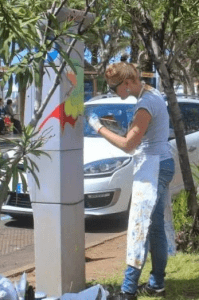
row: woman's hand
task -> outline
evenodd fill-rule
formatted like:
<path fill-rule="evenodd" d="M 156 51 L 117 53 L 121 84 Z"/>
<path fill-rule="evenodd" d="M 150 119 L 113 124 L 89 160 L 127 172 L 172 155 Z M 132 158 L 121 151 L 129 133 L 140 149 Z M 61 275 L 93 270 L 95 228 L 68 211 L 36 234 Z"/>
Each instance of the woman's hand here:
<path fill-rule="evenodd" d="M 126 137 L 120 136 L 112 132 L 105 127 L 104 127 L 100 130 L 100 134 L 107 140 L 112 144 L 127 153 L 132 153 L 132 152 L 141 142 L 141 140 L 145 133 L 152 118 L 148 111 L 144 109 L 139 109 L 136 114 L 133 121 L 131 128 L 127 134 Z"/>
<path fill-rule="evenodd" d="M 100 121 L 98 117 L 95 113 L 92 113 L 91 115 L 87 117 L 87 120 L 90 126 L 98 133 L 99 131 L 103 126 Z"/>

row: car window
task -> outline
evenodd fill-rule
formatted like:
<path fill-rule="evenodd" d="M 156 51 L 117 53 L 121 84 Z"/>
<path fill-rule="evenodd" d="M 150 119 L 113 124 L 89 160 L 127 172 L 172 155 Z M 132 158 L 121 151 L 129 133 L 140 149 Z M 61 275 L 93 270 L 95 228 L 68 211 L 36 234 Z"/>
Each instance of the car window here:
<path fill-rule="evenodd" d="M 179 103 L 179 106 L 182 114 L 184 125 L 185 130 L 185 134 L 189 134 L 199 130 L 199 105 L 194 103 Z"/>
<path fill-rule="evenodd" d="M 131 122 L 134 114 L 135 106 L 136 105 L 130 104 L 93 104 L 91 105 L 86 105 L 85 108 L 85 117 L 92 114 L 93 113 L 97 114 L 103 124 L 112 131 L 116 133 L 121 135 L 125 135 L 127 132 L 129 125 Z M 99 136 L 94 130 L 88 123 L 84 117 L 84 136 Z"/>
<path fill-rule="evenodd" d="M 179 107 L 181 111 L 183 123 L 184 123 L 185 135 L 198 131 L 199 131 L 199 105 L 194 103 L 186 103 L 180 102 L 179 105 Z M 170 130 L 173 129 L 173 124 L 172 126 L 171 118 L 170 120 Z"/>

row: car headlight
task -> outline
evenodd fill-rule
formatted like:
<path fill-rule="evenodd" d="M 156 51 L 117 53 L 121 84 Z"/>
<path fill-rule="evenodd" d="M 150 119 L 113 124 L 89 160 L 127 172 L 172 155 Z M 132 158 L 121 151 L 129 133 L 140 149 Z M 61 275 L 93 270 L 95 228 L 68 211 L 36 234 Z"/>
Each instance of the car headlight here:
<path fill-rule="evenodd" d="M 109 176 L 113 174 L 116 171 L 130 163 L 130 161 L 133 159 L 130 157 L 119 157 L 115 158 L 105 159 L 101 160 L 92 162 L 84 165 L 84 175 L 87 176 Z"/>

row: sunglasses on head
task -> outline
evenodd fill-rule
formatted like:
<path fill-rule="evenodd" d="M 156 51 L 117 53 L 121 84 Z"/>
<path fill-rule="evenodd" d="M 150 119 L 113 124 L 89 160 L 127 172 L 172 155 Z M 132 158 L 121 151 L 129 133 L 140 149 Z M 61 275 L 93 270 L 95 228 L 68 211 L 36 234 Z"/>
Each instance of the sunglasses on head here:
<path fill-rule="evenodd" d="M 110 90 L 114 92 L 115 94 L 117 90 L 117 88 L 118 86 L 123 83 L 123 79 L 122 81 L 115 85 L 111 86 L 109 85 Z"/>

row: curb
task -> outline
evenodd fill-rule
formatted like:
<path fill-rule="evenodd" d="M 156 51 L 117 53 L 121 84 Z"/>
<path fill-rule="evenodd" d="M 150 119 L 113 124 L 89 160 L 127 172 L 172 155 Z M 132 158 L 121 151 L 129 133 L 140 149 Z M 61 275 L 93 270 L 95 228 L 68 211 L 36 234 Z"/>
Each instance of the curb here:
<path fill-rule="evenodd" d="M 3 275 L 8 278 L 16 277 L 17 276 L 22 275 L 25 271 L 25 273 L 29 273 L 35 270 L 35 264 L 33 263 L 34 264 L 30 264 L 23 267 L 18 268 L 14 270 L 5 272 L 4 273 Z M 124 233 L 125 232 L 118 234 L 109 238 L 106 238 L 105 240 L 98 242 L 94 243 L 90 243 L 86 248 L 85 246 L 85 250 L 91 249 L 98 246 L 103 244 L 107 242 L 123 236 L 127 234 L 126 232 Z"/>
<path fill-rule="evenodd" d="M 4 277 L 10 278 L 15 277 L 21 275 L 25 272 L 25 273 L 29 273 L 33 271 L 34 271 L 35 267 L 35 264 L 31 264 L 27 265 L 23 267 L 18 268 L 14 270 L 5 272 L 3 273 Z"/>

